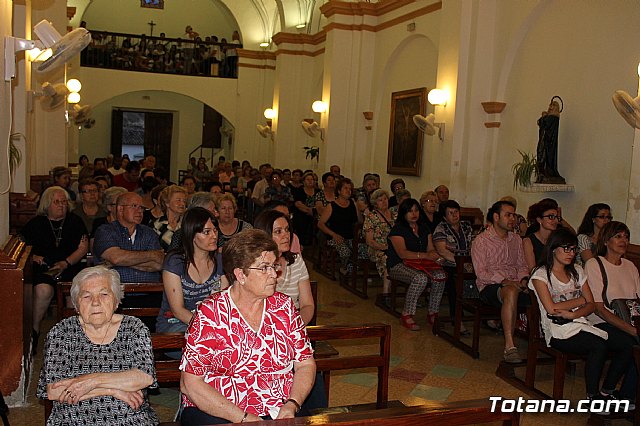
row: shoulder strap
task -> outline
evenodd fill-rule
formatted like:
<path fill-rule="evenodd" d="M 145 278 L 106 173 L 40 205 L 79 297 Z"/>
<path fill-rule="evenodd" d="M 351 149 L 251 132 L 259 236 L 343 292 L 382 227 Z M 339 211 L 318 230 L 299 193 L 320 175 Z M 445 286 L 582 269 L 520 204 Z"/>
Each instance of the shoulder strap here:
<path fill-rule="evenodd" d="M 606 295 L 608 286 L 608 280 L 606 271 L 604 266 L 598 255 L 597 255 L 593 258 L 595 258 L 599 265 L 602 276 L 603 283 L 602 298 L 605 305 L 608 309 L 611 309 L 611 307 L 608 300 Z"/>
<path fill-rule="evenodd" d="M 385 216 L 378 210 L 376 209 L 375 211 L 377 215 L 383 219 L 390 227 L 392 227 L 391 223 L 387 220 Z"/>

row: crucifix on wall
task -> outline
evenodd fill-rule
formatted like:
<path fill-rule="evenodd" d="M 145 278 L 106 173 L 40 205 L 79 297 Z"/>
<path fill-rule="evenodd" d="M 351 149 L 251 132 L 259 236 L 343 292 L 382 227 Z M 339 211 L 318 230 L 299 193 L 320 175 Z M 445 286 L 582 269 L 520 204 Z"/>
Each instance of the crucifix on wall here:
<path fill-rule="evenodd" d="M 152 38 L 153 34 L 153 30 L 154 28 L 157 24 L 152 21 L 154 20 L 151 20 L 148 24 L 150 27 L 150 35 Z"/>

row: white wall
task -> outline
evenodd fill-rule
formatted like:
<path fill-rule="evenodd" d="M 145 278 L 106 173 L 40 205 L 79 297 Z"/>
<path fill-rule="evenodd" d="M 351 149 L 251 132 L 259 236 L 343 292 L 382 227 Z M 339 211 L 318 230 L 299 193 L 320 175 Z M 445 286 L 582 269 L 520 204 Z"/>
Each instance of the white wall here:
<path fill-rule="evenodd" d="M 635 3 L 621 0 L 607 3 L 565 0 L 548 2 L 536 18 L 522 23 L 530 27 L 516 54 L 513 66 L 507 76 L 505 97 L 507 107 L 502 115 L 502 126 L 499 131 L 494 198 L 513 192 L 510 166 L 518 159 L 517 149 L 535 152 L 538 138 L 537 120 L 553 95 L 560 95 L 566 105 L 560 121 L 559 150 L 559 170 L 568 182 L 576 185 L 576 193 L 518 194 L 521 205 L 525 206 L 547 196 L 556 198 L 563 208 L 563 214 L 577 227 L 588 205 L 598 202 L 610 203 L 616 219 L 625 220 L 626 205 L 632 147 L 634 132 L 618 114 L 612 105 L 611 96 L 616 89 L 626 90 L 634 96 L 638 86 L 637 66 L 640 55 L 636 26 L 640 19 L 640 7 Z M 509 37 L 502 37 L 499 43 L 508 44 Z"/>
<path fill-rule="evenodd" d="M 0 144 L 0 165 L 0 187 L 5 188 L 8 184 L 6 148 L 7 139 L 5 137 L 11 130 L 8 118 L 11 113 L 9 96 L 11 88 L 7 83 L 0 85 L 0 108 L 3 112 L 3 118 L 0 122 L 0 135 L 3 135 Z M 4 37 L 12 34 L 11 27 L 12 5 L 12 1 L 8 0 L 0 0 L 0 35 Z M 9 224 L 9 209 L 8 194 L 0 194 L 0 242 L 3 244 L 8 234 Z M 0 66 L 4 71 L 4 42 L 0 46 Z"/>

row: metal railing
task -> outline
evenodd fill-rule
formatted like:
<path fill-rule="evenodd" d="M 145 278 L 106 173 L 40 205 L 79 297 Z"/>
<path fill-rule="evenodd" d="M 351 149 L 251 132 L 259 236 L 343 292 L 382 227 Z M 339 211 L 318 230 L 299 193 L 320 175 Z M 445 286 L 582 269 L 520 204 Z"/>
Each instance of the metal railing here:
<path fill-rule="evenodd" d="M 229 78 L 237 78 L 237 49 L 242 48 L 241 44 L 203 41 L 198 38 L 194 40 L 176 39 L 161 37 L 91 30 L 92 43 L 81 52 L 81 66 L 144 72 Z"/>

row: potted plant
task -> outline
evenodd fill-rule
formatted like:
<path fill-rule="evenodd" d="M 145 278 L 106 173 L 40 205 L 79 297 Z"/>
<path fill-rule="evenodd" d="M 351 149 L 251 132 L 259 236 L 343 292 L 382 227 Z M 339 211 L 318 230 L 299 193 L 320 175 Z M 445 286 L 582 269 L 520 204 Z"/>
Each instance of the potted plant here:
<path fill-rule="evenodd" d="M 521 160 L 513 164 L 512 169 L 514 177 L 513 184 L 515 190 L 519 187 L 527 187 L 531 185 L 532 181 L 532 177 L 536 169 L 537 162 L 535 155 L 518 150 L 518 151 L 521 156 Z"/>
<path fill-rule="evenodd" d="M 22 155 L 19 149 L 15 146 L 13 142 L 13 138 L 10 138 L 9 145 L 9 166 L 10 172 L 12 175 L 20 164 L 22 159 Z M 13 134 L 12 137 L 16 135 L 17 134 Z"/>
<path fill-rule="evenodd" d="M 310 160 L 316 159 L 317 164 L 319 161 L 319 154 L 320 148 L 317 146 L 306 146 L 302 148 L 305 150 L 306 154 L 305 158 L 309 159 L 310 158 L 312 159 Z"/>

